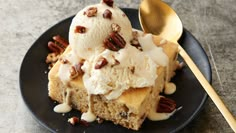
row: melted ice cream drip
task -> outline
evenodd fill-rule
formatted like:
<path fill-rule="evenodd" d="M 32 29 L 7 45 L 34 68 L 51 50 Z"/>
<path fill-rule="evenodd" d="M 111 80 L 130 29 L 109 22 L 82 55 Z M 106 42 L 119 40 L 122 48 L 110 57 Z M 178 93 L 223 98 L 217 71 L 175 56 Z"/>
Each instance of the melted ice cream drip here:
<path fill-rule="evenodd" d="M 174 83 L 170 82 L 166 82 L 165 85 L 164 93 L 168 95 L 173 94 L 176 90 L 176 85 Z"/>
<path fill-rule="evenodd" d="M 175 109 L 173 112 L 169 113 L 159 113 L 155 111 L 157 110 L 151 110 L 148 115 L 148 119 L 154 121 L 158 121 L 165 120 L 172 116 L 176 111 Z"/>
<path fill-rule="evenodd" d="M 143 52 L 150 56 L 151 59 L 158 65 L 164 66 L 168 66 L 168 61 L 169 63 L 168 57 L 164 52 L 162 47 L 157 47 L 155 43 L 154 43 L 152 38 L 152 34 L 146 34 L 148 35 L 141 36 L 138 38 L 138 42 L 139 40 L 141 47 L 142 45 Z"/>
<path fill-rule="evenodd" d="M 72 108 L 69 104 L 70 99 L 70 95 L 71 91 L 68 89 L 66 89 L 66 94 L 64 93 L 65 89 L 63 92 L 63 103 L 59 104 L 58 105 L 54 107 L 54 112 L 59 113 L 66 113 L 71 111 L 72 109 Z"/>
<path fill-rule="evenodd" d="M 176 90 L 176 88 L 175 84 L 168 81 L 169 79 L 169 60 L 162 47 L 157 47 L 156 44 L 155 45 L 152 38 L 152 34 L 148 34 L 143 36 L 142 33 L 143 32 L 138 31 L 139 35 L 140 35 L 138 39 L 142 47 L 144 52 L 151 57 L 151 58 L 157 65 L 166 66 L 166 75 L 164 89 L 165 87 L 164 92 L 166 94 L 173 94 Z M 167 41 L 163 39 L 160 42 L 160 44 L 165 44 Z"/>
<path fill-rule="evenodd" d="M 169 65 L 167 65 L 166 70 L 166 75 L 164 87 L 164 93 L 168 95 L 173 94 L 176 90 L 176 85 L 173 83 L 168 81 L 169 79 Z"/>
<path fill-rule="evenodd" d="M 91 95 L 88 95 L 88 111 L 87 112 L 82 114 L 81 119 L 82 119 L 88 122 L 92 122 L 96 120 L 97 116 L 96 118 L 96 114 L 95 116 L 93 112 L 92 113 L 91 104 Z"/>

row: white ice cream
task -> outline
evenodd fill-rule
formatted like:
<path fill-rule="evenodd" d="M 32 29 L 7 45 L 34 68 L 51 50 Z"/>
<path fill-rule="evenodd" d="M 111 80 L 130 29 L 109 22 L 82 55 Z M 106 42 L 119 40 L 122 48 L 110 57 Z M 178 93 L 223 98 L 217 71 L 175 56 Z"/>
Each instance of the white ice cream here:
<path fill-rule="evenodd" d="M 78 12 L 76 16 L 74 17 L 70 27 L 69 36 L 69 41 L 72 48 L 75 53 L 80 57 L 85 59 L 89 59 L 93 56 L 97 56 L 99 54 L 104 50 L 103 43 L 104 39 L 112 32 L 111 25 L 113 23 L 115 23 L 122 27 L 120 33 L 127 43 L 131 40 L 132 36 L 132 27 L 128 18 L 121 9 L 115 6 L 111 7 L 107 6 L 104 2 L 99 4 L 93 5 L 86 7 L 82 10 Z M 97 7 L 97 15 L 93 17 L 87 17 L 84 13 L 89 7 Z M 78 25 L 84 26 L 87 30 L 85 34 L 81 34 L 77 33 L 74 32 L 76 26 L 79 26 Z M 103 18 L 103 14 L 106 9 L 109 9 L 112 13 L 112 18 L 110 19 L 105 19 Z"/>
<path fill-rule="evenodd" d="M 81 59 L 85 60 L 82 70 L 84 71 L 83 79 L 84 85 L 88 92 L 88 94 L 104 94 L 108 100 L 115 99 L 119 97 L 124 91 L 130 88 L 139 88 L 144 87 L 153 86 L 158 75 L 156 73 L 158 65 L 166 66 L 168 62 L 168 58 L 167 57 L 161 48 L 156 47 L 152 40 L 151 35 L 147 35 L 145 36 L 140 33 L 139 40 L 143 49 L 143 51 L 138 50 L 138 49 L 130 44 L 130 42 L 133 38 L 132 31 L 132 27 L 130 22 L 126 15 L 117 6 L 110 7 L 105 4 L 101 2 L 100 4 L 93 5 L 86 7 L 77 14 L 74 18 L 71 24 L 69 34 L 69 40 L 72 50 L 66 58 L 72 63 L 68 64 L 61 65 L 59 72 L 59 76 L 63 81 L 67 81 L 70 79 L 68 70 L 70 65 L 76 64 Z M 125 47 L 117 51 L 112 51 L 104 47 L 104 39 L 108 37 L 112 30 L 111 26 L 113 23 L 118 24 L 121 28 L 119 34 L 123 37 L 126 42 Z M 95 65 L 100 57 L 105 58 L 108 62 L 108 64 L 100 69 L 95 69 Z M 83 14 L 90 7 L 97 7 L 97 15 L 93 17 L 89 17 Z M 109 9 L 112 13 L 112 19 L 104 19 L 103 14 L 106 9 Z M 75 33 L 76 26 L 81 26 L 86 27 L 86 33 Z M 115 64 L 117 60 L 120 64 Z"/>
<path fill-rule="evenodd" d="M 106 97 L 108 100 L 118 98 L 122 93 L 122 92 L 130 88 L 137 88 L 149 86 L 153 86 L 157 77 L 156 72 L 157 67 L 153 60 L 143 52 L 141 52 L 137 49 L 131 45 L 127 45 L 126 48 L 122 49 L 118 52 L 114 52 L 109 50 L 105 50 L 100 54 L 91 62 L 86 61 L 82 68 L 85 72 L 84 77 L 83 75 L 84 84 L 90 94 L 107 94 Z M 98 57 L 103 57 L 108 59 L 109 64 L 103 68 L 98 70 L 93 68 Z M 115 61 L 114 59 L 118 60 L 121 63 L 112 67 Z M 106 93 L 111 92 L 108 94 Z"/>

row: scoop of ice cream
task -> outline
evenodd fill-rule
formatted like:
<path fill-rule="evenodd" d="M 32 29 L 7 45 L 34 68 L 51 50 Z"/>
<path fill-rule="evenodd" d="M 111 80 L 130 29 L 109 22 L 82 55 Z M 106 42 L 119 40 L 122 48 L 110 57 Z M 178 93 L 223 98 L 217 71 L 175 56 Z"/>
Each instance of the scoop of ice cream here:
<path fill-rule="evenodd" d="M 120 35 L 122 35 L 125 41 L 128 42 L 131 40 L 132 36 L 132 27 L 130 22 L 127 17 L 121 9 L 120 9 L 114 5 L 112 7 L 102 2 L 99 4 L 93 5 L 86 7 L 77 13 L 77 14 L 73 19 L 70 27 L 69 34 L 69 41 L 72 48 L 72 49 L 77 56 L 84 59 L 88 59 L 92 56 L 96 56 L 104 50 L 104 39 L 111 33 L 112 29 L 112 25 L 117 24 L 120 28 Z"/>
<path fill-rule="evenodd" d="M 155 84 L 157 66 L 153 60 L 143 52 L 141 52 L 133 46 L 129 45 L 123 49 L 119 50 L 119 52 L 113 52 L 109 50 L 106 50 L 98 55 L 94 60 L 90 62 L 86 61 L 82 68 L 85 72 L 83 78 L 84 84 L 87 89 L 89 94 L 106 94 L 105 97 L 109 100 L 118 98 L 125 90 L 132 88 L 139 88 L 143 87 L 152 86 Z M 94 68 L 99 58 L 104 58 L 107 60 L 108 64 L 102 68 L 98 70 Z"/>

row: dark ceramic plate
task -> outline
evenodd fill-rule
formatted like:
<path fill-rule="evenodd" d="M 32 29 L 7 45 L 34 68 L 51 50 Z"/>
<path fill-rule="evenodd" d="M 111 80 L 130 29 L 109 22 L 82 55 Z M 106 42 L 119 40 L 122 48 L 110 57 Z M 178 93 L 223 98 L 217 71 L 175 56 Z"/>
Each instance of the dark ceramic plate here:
<path fill-rule="evenodd" d="M 146 119 L 139 131 L 130 130 L 106 121 L 102 124 L 90 123 L 88 127 L 81 125 L 73 126 L 68 123 L 67 119 L 72 116 L 81 116 L 80 112 L 74 110 L 71 112 L 64 115 L 53 112 L 53 109 L 56 104 L 48 96 L 48 90 L 47 83 L 48 85 L 47 70 L 48 66 L 45 63 L 45 58 L 49 52 L 47 48 L 47 42 L 51 40 L 52 36 L 59 34 L 65 38 L 68 38 L 68 32 L 72 17 L 70 17 L 62 21 L 51 28 L 38 38 L 38 40 L 34 43 L 25 56 L 20 71 L 20 83 L 21 93 L 24 100 L 30 111 L 39 123 L 48 129 L 53 132 L 70 133 L 74 132 L 99 133 L 132 133 L 130 132 L 141 133 L 174 132 L 178 131 L 187 125 L 199 112 L 202 108 L 207 98 L 207 95 L 188 67 L 184 67 L 183 70 L 177 72 L 177 75 L 173 78 L 173 82 L 177 85 L 177 90 L 175 94 L 169 96 L 177 102 L 178 106 L 183 106 L 183 108 L 168 120 L 155 122 L 147 120 Z M 207 79 L 211 82 L 211 68 L 206 54 L 197 40 L 185 29 L 179 42 L 189 54 L 200 69 Z M 138 11 L 135 9 L 123 9 L 124 11 L 130 19 L 133 27 L 141 30 L 139 23 L 138 16 Z"/>

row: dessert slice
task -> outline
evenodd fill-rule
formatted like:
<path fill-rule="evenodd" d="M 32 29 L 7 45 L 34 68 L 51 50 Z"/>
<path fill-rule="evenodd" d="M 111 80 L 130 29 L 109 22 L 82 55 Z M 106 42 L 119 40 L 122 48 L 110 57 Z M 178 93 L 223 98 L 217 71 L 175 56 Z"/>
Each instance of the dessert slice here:
<path fill-rule="evenodd" d="M 54 100 L 61 103 L 55 107 L 54 111 L 60 113 L 64 113 L 68 112 L 73 108 L 82 112 L 81 118 L 89 122 L 93 121 L 98 117 L 115 123 L 134 130 L 138 130 L 147 116 L 151 120 L 159 120 L 168 118 L 175 111 L 175 106 L 168 100 L 160 98 L 159 94 L 163 92 L 167 94 L 173 94 L 176 88 L 174 84 L 168 81 L 174 76 L 174 72 L 178 65 L 177 59 L 178 53 L 178 46 L 159 37 L 149 34 L 145 34 L 141 31 L 133 30 L 129 20 L 122 10 L 114 5 L 112 0 L 102 0 L 101 3 L 86 7 L 79 12 L 72 21 L 69 32 L 69 42 L 70 44 L 50 71 L 48 76 L 49 80 L 49 96 Z M 156 113 L 157 107 L 164 107 L 164 109 L 159 109 L 162 113 Z"/>
<path fill-rule="evenodd" d="M 137 130 L 139 129 L 142 123 L 149 114 L 149 113 L 157 109 L 159 98 L 159 93 L 164 91 L 165 84 L 169 84 L 170 78 L 175 75 L 175 71 L 178 65 L 177 59 L 178 49 L 176 44 L 167 41 L 157 36 L 153 36 L 153 40 L 158 47 L 162 47 L 167 56 L 168 56 L 169 62 L 168 66 L 165 67 L 161 66 L 157 67 L 156 75 L 158 75 L 153 86 L 138 88 L 131 88 L 123 92 L 117 99 L 109 100 L 103 95 L 91 95 L 91 98 L 88 99 L 88 94 L 87 90 L 84 85 L 83 81 L 82 74 L 78 74 L 77 77 L 72 79 L 66 84 L 63 83 L 59 76 L 59 69 L 66 61 L 62 59 L 71 51 L 71 47 L 68 47 L 65 52 L 62 56 L 60 61 L 58 61 L 50 71 L 49 76 L 49 96 L 60 103 L 67 103 L 73 107 L 73 108 L 85 113 L 90 109 L 93 114 L 98 117 L 103 119 L 112 121 L 116 124 L 119 124 L 125 127 Z M 160 119 L 158 118 L 149 118 L 152 119 Z"/>

